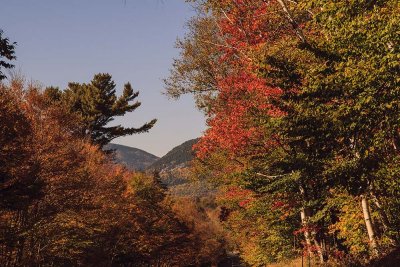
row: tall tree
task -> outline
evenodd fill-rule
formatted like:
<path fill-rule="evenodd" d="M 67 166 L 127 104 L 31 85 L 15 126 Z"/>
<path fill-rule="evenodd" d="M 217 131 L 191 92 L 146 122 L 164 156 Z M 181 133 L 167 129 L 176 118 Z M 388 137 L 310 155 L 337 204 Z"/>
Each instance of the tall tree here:
<path fill-rule="evenodd" d="M 133 127 L 124 127 L 120 125 L 114 126 L 106 126 L 117 116 L 123 116 L 127 113 L 135 110 L 142 104 L 137 101 L 132 103 L 138 96 L 140 92 L 134 92 L 130 83 L 125 83 L 122 95 L 118 97 L 116 95 L 115 84 L 110 74 L 104 73 L 100 73 L 95 75 L 92 81 L 88 84 L 70 83 L 67 89 L 60 94 L 53 87 L 46 90 L 47 94 L 55 100 L 60 99 L 68 108 L 72 113 L 76 113 L 80 118 L 83 125 L 81 132 L 81 136 L 89 135 L 93 143 L 100 145 L 102 147 L 114 139 L 122 136 L 145 132 L 149 131 L 156 122 L 156 118 L 150 121 L 137 128 Z"/>
<path fill-rule="evenodd" d="M 327 53 L 336 57 L 328 59 L 326 66 L 316 69 L 310 69 L 308 81 L 305 87 L 302 112 L 308 109 L 319 111 L 319 117 L 330 123 L 325 125 L 325 136 L 336 143 L 335 156 L 332 160 L 326 163 L 327 172 L 334 182 L 345 186 L 350 193 L 361 198 L 366 227 L 372 252 L 377 253 L 377 234 L 371 218 L 369 199 L 380 191 L 377 181 L 383 178 L 376 174 L 387 168 L 394 159 L 398 160 L 399 130 L 398 112 L 400 107 L 399 98 L 399 75 L 400 71 L 399 58 L 399 39 L 400 4 L 396 1 L 352 1 L 346 4 L 321 1 L 304 1 L 303 5 L 315 11 L 311 26 L 318 28 L 322 38 L 315 39 L 319 47 L 323 48 Z M 384 212 L 378 207 L 378 213 Z M 391 172 L 398 172 L 393 168 Z M 383 213 L 382 218 L 387 217 Z"/>
<path fill-rule="evenodd" d="M 1 68 L 9 69 L 14 67 L 15 66 L 7 61 L 10 61 L 16 59 L 15 52 L 15 50 L 16 42 L 11 42 L 8 38 L 3 36 L 3 30 L 0 29 L 0 81 L 6 78 L 5 74 L 2 72 Z"/>
<path fill-rule="evenodd" d="M 251 167 L 243 186 L 261 194 L 276 195 L 274 200 L 283 199 L 288 195 L 295 196 L 296 206 L 300 214 L 307 248 L 316 247 L 321 260 L 325 259 L 321 244 L 328 232 L 329 223 L 335 220 L 335 213 L 325 206 L 330 189 L 344 185 L 353 195 L 361 197 L 366 221 L 365 233 L 370 239 L 372 251 L 376 250 L 376 235 L 371 220 L 368 198 L 374 198 L 384 226 L 389 221 L 376 194 L 388 195 L 379 187 L 385 184 L 398 184 L 392 180 L 398 170 L 393 167 L 398 160 L 398 78 L 399 69 L 398 36 L 399 6 L 398 1 L 351 1 L 345 4 L 328 1 L 233 1 L 229 0 L 219 1 L 194 1 L 204 5 L 216 22 L 218 41 L 214 43 L 219 61 L 229 66 L 228 71 L 216 76 L 213 98 L 208 99 L 208 128 L 198 147 L 200 157 L 222 149 L 232 158 L 246 157 Z M 201 89 L 195 88 L 195 94 L 203 93 Z M 192 92 L 182 90 L 178 93 Z"/>

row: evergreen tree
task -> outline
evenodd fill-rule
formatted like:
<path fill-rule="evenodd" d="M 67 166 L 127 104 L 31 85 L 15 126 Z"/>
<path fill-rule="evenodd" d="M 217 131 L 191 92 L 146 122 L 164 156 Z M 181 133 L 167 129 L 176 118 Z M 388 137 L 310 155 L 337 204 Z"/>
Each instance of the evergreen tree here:
<path fill-rule="evenodd" d="M 121 96 L 117 97 L 115 88 L 116 86 L 110 74 L 105 73 L 101 74 L 96 74 L 91 82 L 87 84 L 85 83 L 81 84 L 72 82 L 60 97 L 55 88 L 48 88 L 47 91 L 49 96 L 55 101 L 58 99 L 67 106 L 70 111 L 77 114 L 80 118 L 83 125 L 81 131 L 81 135 L 89 135 L 94 143 L 102 147 L 114 139 L 122 136 L 145 132 L 152 128 L 156 122 L 156 118 L 150 121 L 137 128 L 132 127 L 126 128 L 120 125 L 107 127 L 107 124 L 114 120 L 115 116 L 122 116 L 137 109 L 142 104 L 137 101 L 132 103 L 133 100 L 138 97 L 139 92 L 134 92 L 130 83 L 125 84 L 123 92 Z"/>
<path fill-rule="evenodd" d="M 5 37 L 1 36 L 3 35 L 3 30 L 0 29 L 0 77 L 0 81 L 6 77 L 2 71 L 1 68 L 4 68 L 9 69 L 14 67 L 14 65 L 10 64 L 8 61 L 16 59 L 15 54 L 15 48 L 16 42 L 10 43 L 9 39 Z"/>

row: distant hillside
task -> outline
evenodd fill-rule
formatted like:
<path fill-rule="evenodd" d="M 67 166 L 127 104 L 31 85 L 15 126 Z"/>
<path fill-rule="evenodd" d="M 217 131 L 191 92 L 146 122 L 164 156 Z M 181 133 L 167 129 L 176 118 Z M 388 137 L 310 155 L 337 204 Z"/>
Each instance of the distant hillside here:
<path fill-rule="evenodd" d="M 189 162 L 194 158 L 194 154 L 192 150 L 192 146 L 197 143 L 199 139 L 198 138 L 189 140 L 174 148 L 170 151 L 164 156 L 160 158 L 148 167 L 147 170 L 153 170 L 162 171 L 171 170 L 178 167 L 186 167 Z"/>
<path fill-rule="evenodd" d="M 191 181 L 192 174 L 190 168 L 190 162 L 194 159 L 194 154 L 192 150 L 192 146 L 197 143 L 199 139 L 195 139 L 189 140 L 174 148 L 164 156 L 160 158 L 156 156 L 139 149 L 121 145 L 114 144 L 110 144 L 105 147 L 105 149 L 112 149 L 116 151 L 116 162 L 123 164 L 132 170 L 144 170 L 151 175 L 155 170 L 159 173 L 162 183 L 168 187 L 171 194 L 178 196 L 203 196 L 208 194 L 213 191 L 204 181 Z"/>
<path fill-rule="evenodd" d="M 115 158 L 118 163 L 125 165 L 128 169 L 135 170 L 144 170 L 147 168 L 160 158 L 156 156 L 140 149 L 135 148 L 122 145 L 114 144 L 109 144 L 105 146 L 105 150 L 115 150 Z"/>
<path fill-rule="evenodd" d="M 157 160 L 157 161 L 147 168 L 148 172 L 158 171 L 162 183 L 168 187 L 171 194 L 178 196 L 201 196 L 209 194 L 212 191 L 202 182 L 195 182 L 191 181 L 192 174 L 190 167 L 190 163 L 195 156 L 192 149 L 193 145 L 197 143 L 199 139 L 198 138 L 187 141 L 180 145 L 174 148 L 164 156 Z"/>

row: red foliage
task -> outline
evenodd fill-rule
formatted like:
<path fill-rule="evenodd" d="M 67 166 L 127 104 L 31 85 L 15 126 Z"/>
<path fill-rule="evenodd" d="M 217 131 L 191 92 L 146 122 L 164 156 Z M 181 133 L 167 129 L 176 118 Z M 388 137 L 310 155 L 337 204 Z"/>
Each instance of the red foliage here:
<path fill-rule="evenodd" d="M 277 4 L 276 1 L 248 0 L 233 1 L 231 0 L 220 1 L 220 4 L 225 10 L 222 17 L 218 23 L 222 36 L 225 40 L 226 46 L 222 46 L 221 49 L 224 53 L 220 60 L 230 60 L 234 64 L 238 64 L 245 63 L 249 58 L 245 56 L 243 58 L 244 53 L 252 49 L 256 49 L 259 45 L 264 43 L 273 37 L 268 29 L 271 22 L 271 16 L 266 17 L 266 15 L 271 14 L 272 7 Z"/>
<path fill-rule="evenodd" d="M 257 66 L 249 56 L 253 51 L 257 51 L 268 39 L 268 20 L 264 16 L 273 5 L 267 1 L 231 1 L 221 1 L 221 5 L 226 7 L 219 22 L 220 34 L 226 45 L 220 47 L 222 54 L 220 60 L 231 64 L 231 72 L 224 77 L 219 77 L 217 82 L 218 86 L 218 97 L 212 101 L 207 120 L 209 128 L 199 143 L 196 147 L 198 157 L 202 158 L 217 148 L 223 149 L 235 156 L 248 152 L 251 145 L 253 149 L 262 150 L 271 146 L 275 143 L 266 138 L 262 123 L 258 121 L 260 117 L 279 117 L 285 114 L 274 105 L 272 100 L 278 100 L 282 93 L 282 89 L 269 86 L 264 78 L 257 76 L 256 72 Z"/>
<path fill-rule="evenodd" d="M 221 198 L 225 201 L 233 202 L 240 206 L 240 207 L 245 208 L 250 204 L 251 204 L 254 199 L 253 193 L 251 190 L 243 189 L 239 187 L 235 186 L 230 186 L 225 193 Z"/>
<path fill-rule="evenodd" d="M 293 232 L 294 235 L 302 234 L 306 232 L 312 232 L 317 233 L 320 229 L 321 228 L 316 225 L 311 224 L 305 225 L 299 229 Z"/>

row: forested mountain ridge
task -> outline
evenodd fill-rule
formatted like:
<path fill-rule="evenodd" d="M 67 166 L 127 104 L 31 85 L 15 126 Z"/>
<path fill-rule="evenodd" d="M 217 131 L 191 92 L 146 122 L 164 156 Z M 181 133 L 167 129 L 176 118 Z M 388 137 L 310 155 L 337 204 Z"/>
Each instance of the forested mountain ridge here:
<path fill-rule="evenodd" d="M 197 143 L 199 139 L 197 138 L 186 141 L 175 147 L 162 157 L 158 157 L 150 153 L 140 149 L 128 146 L 117 144 L 111 143 L 105 146 L 104 150 L 113 150 L 115 157 L 115 161 L 125 166 L 131 170 L 136 170 L 143 171 L 145 170 L 149 172 L 156 171 L 160 172 L 177 168 L 187 167 L 189 163 L 194 157 L 194 153 L 192 149 L 193 145 Z"/>
<path fill-rule="evenodd" d="M 140 149 L 123 145 L 115 144 L 111 143 L 105 146 L 105 150 L 113 150 L 115 155 L 115 162 L 122 164 L 131 170 L 137 170 L 141 171 L 144 170 L 155 162 L 159 159 L 159 157 Z"/>
<path fill-rule="evenodd" d="M 159 176 L 161 182 L 169 188 L 170 193 L 174 194 L 174 192 L 179 188 L 180 195 L 197 195 L 197 189 L 193 190 L 192 185 L 190 182 L 191 171 L 190 170 L 190 164 L 194 157 L 193 145 L 197 143 L 198 139 L 191 139 L 177 146 L 172 149 L 165 155 L 156 161 L 151 165 L 147 168 L 146 172 L 155 174 Z"/>
<path fill-rule="evenodd" d="M 192 139 L 187 141 L 175 147 L 167 153 L 167 154 L 160 158 L 148 167 L 147 170 L 153 170 L 160 171 L 170 170 L 180 166 L 182 167 L 187 165 L 194 157 L 193 145 L 197 143 L 199 139 Z"/>
<path fill-rule="evenodd" d="M 169 188 L 171 193 L 187 196 L 195 196 L 208 194 L 211 190 L 202 184 L 204 183 L 199 184 L 190 182 L 191 170 L 190 171 L 191 163 L 194 157 L 193 145 L 197 143 L 199 139 L 197 138 L 186 141 L 170 150 L 167 154 L 160 158 L 157 157 L 145 151 L 135 148 L 122 145 L 110 144 L 104 148 L 108 150 L 114 150 L 115 158 L 116 163 L 122 164 L 131 170 L 144 171 L 150 175 L 157 173 L 159 176 L 162 183 Z"/>

